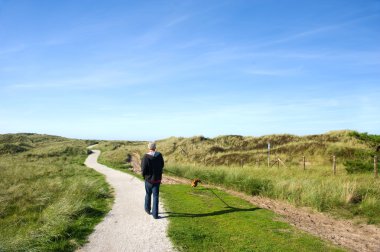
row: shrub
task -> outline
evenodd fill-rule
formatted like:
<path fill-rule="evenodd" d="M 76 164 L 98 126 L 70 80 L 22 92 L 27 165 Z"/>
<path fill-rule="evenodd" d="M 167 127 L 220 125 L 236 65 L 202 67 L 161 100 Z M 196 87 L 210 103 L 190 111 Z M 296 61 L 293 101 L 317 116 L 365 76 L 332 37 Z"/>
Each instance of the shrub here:
<path fill-rule="evenodd" d="M 360 173 L 371 172 L 373 169 L 373 165 L 371 162 L 367 162 L 360 160 L 349 160 L 344 163 L 344 164 L 346 171 L 350 174 L 356 173 Z"/>
<path fill-rule="evenodd" d="M 378 135 L 368 134 L 367 132 L 363 133 L 360 133 L 356 131 L 352 131 L 349 135 L 358 139 L 366 142 L 370 142 L 375 145 L 376 145 L 380 144 L 380 135 Z"/>
<path fill-rule="evenodd" d="M 225 149 L 219 146 L 211 146 L 213 147 L 209 148 L 208 152 L 210 153 L 214 153 L 223 152 L 225 151 Z"/>
<path fill-rule="evenodd" d="M 8 143 L 0 145 L 0 154 L 13 154 L 23 152 L 28 150 L 28 148 L 27 147 L 20 144 L 11 144 Z"/>

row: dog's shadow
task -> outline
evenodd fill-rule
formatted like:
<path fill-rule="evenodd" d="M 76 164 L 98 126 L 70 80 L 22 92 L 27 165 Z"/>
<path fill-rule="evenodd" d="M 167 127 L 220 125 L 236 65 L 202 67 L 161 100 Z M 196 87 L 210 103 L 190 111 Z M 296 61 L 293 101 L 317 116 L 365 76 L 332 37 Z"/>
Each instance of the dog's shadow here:
<path fill-rule="evenodd" d="M 162 217 L 160 218 L 170 218 L 185 217 L 196 218 L 201 217 L 216 216 L 230 213 L 239 212 L 250 212 L 262 209 L 258 207 L 248 208 L 238 208 L 231 206 L 226 202 L 211 189 L 204 189 L 210 191 L 211 191 L 211 193 L 215 195 L 215 197 L 219 199 L 225 206 L 226 209 L 211 212 L 207 213 L 187 213 L 169 212 L 164 212 Z"/>

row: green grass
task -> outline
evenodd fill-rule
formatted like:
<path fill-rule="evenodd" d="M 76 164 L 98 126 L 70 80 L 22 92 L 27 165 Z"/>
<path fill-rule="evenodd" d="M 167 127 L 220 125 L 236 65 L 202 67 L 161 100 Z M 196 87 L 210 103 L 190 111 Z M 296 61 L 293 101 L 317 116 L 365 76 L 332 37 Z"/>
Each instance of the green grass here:
<path fill-rule="evenodd" d="M 300 231 L 281 221 L 279 216 L 267 210 L 259 208 L 245 201 L 218 190 L 200 187 L 192 188 L 187 185 L 162 185 L 161 190 L 163 199 L 168 212 L 169 223 L 168 234 L 176 246 L 183 251 L 343 251 L 319 239 Z"/>
<path fill-rule="evenodd" d="M 380 181 L 367 174 L 358 174 L 352 175 L 348 174 L 341 168 L 335 176 L 331 175 L 331 167 L 320 167 L 304 171 L 299 168 L 282 168 L 232 167 L 212 167 L 173 165 L 168 164 L 165 169 L 168 173 L 187 178 L 199 178 L 205 182 L 244 192 L 250 195 L 259 195 L 276 199 L 284 200 L 296 206 L 307 206 L 322 212 L 329 212 L 339 217 L 350 218 L 355 218 L 359 221 L 364 221 L 371 224 L 380 224 L 380 216 L 376 213 L 380 213 Z"/>
<path fill-rule="evenodd" d="M 87 237 L 92 231 L 95 226 L 109 210 L 112 202 L 112 195 L 104 177 L 83 165 L 86 155 L 86 141 L 68 139 L 59 137 L 33 134 L 0 135 L 0 144 L 3 151 L 0 157 L 0 251 L 73 251 L 85 242 Z M 16 148 L 22 145 L 26 148 Z"/>

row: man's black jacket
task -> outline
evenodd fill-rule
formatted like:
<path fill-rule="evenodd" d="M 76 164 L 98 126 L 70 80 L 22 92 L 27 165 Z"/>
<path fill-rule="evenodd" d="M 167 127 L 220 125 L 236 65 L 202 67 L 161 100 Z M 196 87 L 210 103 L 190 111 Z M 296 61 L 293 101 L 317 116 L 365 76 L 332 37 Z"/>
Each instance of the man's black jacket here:
<path fill-rule="evenodd" d="M 149 154 L 145 154 L 142 159 L 141 164 L 142 174 L 145 180 L 149 182 L 155 183 L 159 183 L 161 181 L 162 177 L 163 169 L 164 165 L 164 161 L 162 156 L 160 152 L 155 152 L 154 156 L 153 156 Z"/>

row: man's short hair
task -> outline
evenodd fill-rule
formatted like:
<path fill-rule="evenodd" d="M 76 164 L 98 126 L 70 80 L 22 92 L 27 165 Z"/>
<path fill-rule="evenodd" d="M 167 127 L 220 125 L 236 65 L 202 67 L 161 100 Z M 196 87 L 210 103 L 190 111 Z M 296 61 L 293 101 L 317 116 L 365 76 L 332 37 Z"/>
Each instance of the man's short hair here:
<path fill-rule="evenodd" d="M 148 145 L 148 149 L 151 150 L 155 150 L 156 148 L 156 144 L 153 140 L 153 142 L 149 142 Z"/>

